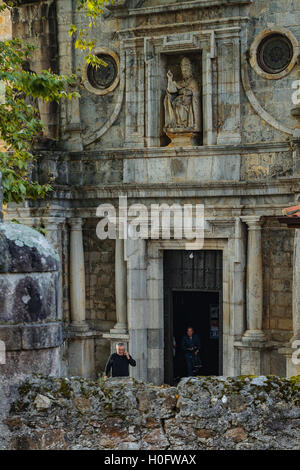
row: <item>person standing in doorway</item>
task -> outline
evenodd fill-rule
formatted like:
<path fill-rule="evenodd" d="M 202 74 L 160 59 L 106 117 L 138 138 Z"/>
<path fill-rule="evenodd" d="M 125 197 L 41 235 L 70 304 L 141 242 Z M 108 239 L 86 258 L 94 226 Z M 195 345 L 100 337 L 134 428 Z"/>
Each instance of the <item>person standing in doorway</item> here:
<path fill-rule="evenodd" d="M 110 356 L 106 365 L 105 372 L 105 378 L 108 378 L 111 369 L 112 373 L 112 377 L 129 377 L 129 365 L 136 367 L 136 362 L 129 354 L 125 349 L 124 343 L 118 343 L 116 346 L 116 353 L 114 353 Z"/>
<path fill-rule="evenodd" d="M 187 329 L 185 334 L 182 340 L 182 348 L 184 352 L 187 371 L 187 376 L 193 376 L 194 374 L 193 369 L 195 361 L 195 357 L 199 354 L 200 346 L 200 340 L 197 334 L 194 333 L 193 327 L 189 326 Z"/>

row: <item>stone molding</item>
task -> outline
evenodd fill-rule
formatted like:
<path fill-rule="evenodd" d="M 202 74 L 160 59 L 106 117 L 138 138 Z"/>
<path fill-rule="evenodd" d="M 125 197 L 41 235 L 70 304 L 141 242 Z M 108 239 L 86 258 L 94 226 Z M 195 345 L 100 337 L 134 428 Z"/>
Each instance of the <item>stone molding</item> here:
<path fill-rule="evenodd" d="M 164 5 L 156 5 L 151 7 L 137 8 L 128 9 L 115 13 L 115 16 L 131 16 L 129 17 L 136 16 L 145 15 L 156 14 L 173 11 L 179 11 L 191 9 L 201 9 L 219 7 L 232 7 L 241 5 L 248 5 L 252 4 L 253 0 L 196 0 L 184 2 L 172 3 Z"/>
<path fill-rule="evenodd" d="M 261 230 L 262 220 L 261 216 L 257 216 L 256 215 L 252 216 L 243 216 L 242 215 L 241 220 L 247 224 L 249 230 Z"/>
<path fill-rule="evenodd" d="M 43 322 L 45 323 L 10 325 L 0 325 L 0 339 L 5 341 L 7 351 L 12 351 L 41 349 L 56 348 L 62 345 L 63 341 L 63 329 L 62 322 Z"/>
<path fill-rule="evenodd" d="M 121 46 L 120 56 L 120 60 L 114 52 L 113 58 L 117 57 L 118 73 L 118 78 L 106 93 L 115 91 L 115 88 L 119 85 L 118 91 L 118 95 L 117 99 L 116 104 L 112 113 L 105 123 L 102 126 L 102 123 L 99 123 L 99 129 L 90 134 L 83 135 L 83 145 L 85 148 L 96 141 L 102 137 L 115 122 L 120 114 L 123 102 L 124 97 L 125 83 L 125 77 L 124 56 L 123 51 Z M 96 50 L 107 50 L 112 56 L 112 51 L 102 48 L 96 48 Z M 96 93 L 99 95 L 104 95 L 105 93 Z"/>
<path fill-rule="evenodd" d="M 263 121 L 267 122 L 270 126 L 283 133 L 293 136 L 294 134 L 294 129 L 288 127 L 278 121 L 262 107 L 255 95 L 251 87 L 248 71 L 248 66 L 247 61 L 245 55 L 242 58 L 241 71 L 243 88 L 250 104 L 255 111 L 260 117 Z"/>
<path fill-rule="evenodd" d="M 91 93 L 98 95 L 105 95 L 109 93 L 113 92 L 118 85 L 120 80 L 120 61 L 117 53 L 110 49 L 102 47 L 97 47 L 93 49 L 92 53 L 95 55 L 101 54 L 111 56 L 115 62 L 117 67 L 117 74 L 112 84 L 108 88 L 102 89 L 96 88 L 89 82 L 87 73 L 89 64 L 85 62 L 83 66 L 82 75 L 83 84 L 87 90 Z"/>
<path fill-rule="evenodd" d="M 81 231 L 83 226 L 83 222 L 82 218 L 76 217 L 78 218 L 70 218 L 69 217 L 68 222 L 72 231 Z"/>

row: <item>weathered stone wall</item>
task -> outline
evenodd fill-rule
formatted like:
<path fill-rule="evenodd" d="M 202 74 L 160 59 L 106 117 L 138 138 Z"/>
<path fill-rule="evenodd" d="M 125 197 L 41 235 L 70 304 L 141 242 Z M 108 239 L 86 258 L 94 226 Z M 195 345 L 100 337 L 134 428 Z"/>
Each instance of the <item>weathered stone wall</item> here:
<path fill-rule="evenodd" d="M 89 382 L 81 378 L 64 379 L 46 378 L 36 376 L 21 385 L 17 394 L 11 401 L 10 413 L 2 419 L 2 447 L 13 449 L 112 449 L 146 450 L 177 449 L 183 450 L 210 449 L 250 450 L 283 449 L 300 449 L 300 377 L 289 379 L 281 379 L 273 377 L 213 378 L 195 378 L 183 379 L 177 387 L 158 387 L 128 379 L 112 379 L 105 382 Z"/>
<path fill-rule="evenodd" d="M 263 232 L 263 245 L 264 277 L 264 329 L 269 330 L 273 340 L 289 340 L 292 329 L 292 294 L 293 272 L 293 243 L 294 235 L 293 231 L 283 228 L 276 221 L 272 220 L 265 224 Z"/>
<path fill-rule="evenodd" d="M 35 52 L 30 60 L 30 65 L 32 70 L 38 73 L 44 70 L 51 70 L 56 73 L 58 72 L 58 48 L 57 25 L 56 0 L 44 0 L 46 1 L 20 3 L 19 7 L 13 9 L 11 14 L 12 22 L 12 35 L 19 38 L 23 41 L 36 47 Z M 58 107 L 56 103 L 45 103 L 40 100 L 39 105 L 39 109 L 42 121 L 46 128 L 45 131 L 47 137 L 58 138 Z"/>

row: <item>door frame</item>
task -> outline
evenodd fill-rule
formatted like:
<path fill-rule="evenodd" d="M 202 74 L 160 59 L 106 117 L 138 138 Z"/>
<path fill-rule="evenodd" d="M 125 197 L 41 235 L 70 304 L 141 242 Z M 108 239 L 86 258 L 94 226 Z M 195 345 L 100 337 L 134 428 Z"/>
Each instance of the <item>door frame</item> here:
<path fill-rule="evenodd" d="M 138 358 L 140 367 L 131 368 L 131 375 L 137 379 L 141 379 L 159 385 L 164 384 L 164 287 L 163 258 L 165 250 L 219 250 L 223 251 L 222 285 L 223 289 L 222 307 L 223 321 L 223 375 L 230 376 L 240 375 L 240 350 L 238 346 L 241 336 L 245 329 L 245 261 L 244 250 L 239 250 L 240 244 L 236 241 L 233 221 L 233 225 L 222 227 L 219 238 L 207 238 L 190 242 L 186 240 L 150 240 L 126 241 L 126 253 L 128 286 L 127 293 L 128 322 L 130 337 L 130 351 Z"/>
<path fill-rule="evenodd" d="M 219 338 L 218 343 L 219 349 L 218 368 L 219 376 L 223 376 L 223 304 L 223 289 L 202 289 L 172 288 L 167 290 L 170 292 L 165 295 L 171 297 L 166 301 L 164 301 L 164 330 L 166 334 L 166 329 L 169 333 L 168 338 L 168 345 L 164 344 L 164 379 L 166 383 L 173 385 L 174 381 L 174 359 L 173 354 L 172 341 L 174 334 L 173 328 L 174 322 L 173 295 L 174 292 L 182 292 L 215 293 L 219 294 Z M 166 340 L 166 335 L 164 337 Z"/>

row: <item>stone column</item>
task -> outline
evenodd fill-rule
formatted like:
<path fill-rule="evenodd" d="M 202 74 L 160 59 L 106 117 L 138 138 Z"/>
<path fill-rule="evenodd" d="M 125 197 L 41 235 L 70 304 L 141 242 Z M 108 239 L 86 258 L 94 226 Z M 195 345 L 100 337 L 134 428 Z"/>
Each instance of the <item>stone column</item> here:
<path fill-rule="evenodd" d="M 261 221 L 259 216 L 247 216 L 240 219 L 247 224 L 248 230 L 247 265 L 246 298 L 247 302 L 247 328 L 238 347 L 241 351 L 241 375 L 260 375 L 264 373 L 265 336 L 262 330 L 263 300 L 263 286 L 262 263 L 261 228 Z"/>
<path fill-rule="evenodd" d="M 127 264 L 125 260 L 124 244 L 124 240 L 116 238 L 115 245 L 115 288 L 116 310 L 116 323 L 109 333 L 104 333 L 102 337 L 110 341 L 111 352 L 115 352 L 116 343 L 123 342 L 125 345 L 126 349 L 128 349 L 129 341 L 127 314 Z"/>
<path fill-rule="evenodd" d="M 85 276 L 84 255 L 83 246 L 82 223 L 82 218 L 73 218 L 69 220 L 71 229 L 70 234 L 70 291 L 71 313 L 71 328 L 77 331 L 86 331 L 88 327 L 85 316 Z"/>
<path fill-rule="evenodd" d="M 93 331 L 89 329 L 86 319 L 85 302 L 85 271 L 82 226 L 82 218 L 70 218 L 69 222 L 71 230 L 70 233 L 70 287 L 71 327 L 69 333 L 69 348 L 68 352 L 69 360 L 68 362 L 69 366 L 68 372 L 70 376 L 82 376 L 88 378 L 95 378 L 95 344 L 94 340 L 95 336 Z"/>
<path fill-rule="evenodd" d="M 300 230 L 296 228 L 295 232 L 294 245 L 293 270 L 293 337 L 291 343 L 297 340 L 300 340 Z"/>
<path fill-rule="evenodd" d="M 117 322 L 114 327 L 111 331 L 111 333 L 122 334 L 126 334 L 128 330 L 127 321 L 127 268 L 126 263 L 124 257 L 124 240 L 117 238 L 115 244 L 115 285 L 116 307 L 116 316 Z"/>
<path fill-rule="evenodd" d="M 241 219 L 248 225 L 247 274 L 247 329 L 244 335 L 244 340 L 255 341 L 265 341 L 265 336 L 262 330 L 263 300 L 263 285 L 262 262 L 261 229 L 261 221 L 259 216 L 248 216 Z"/>

